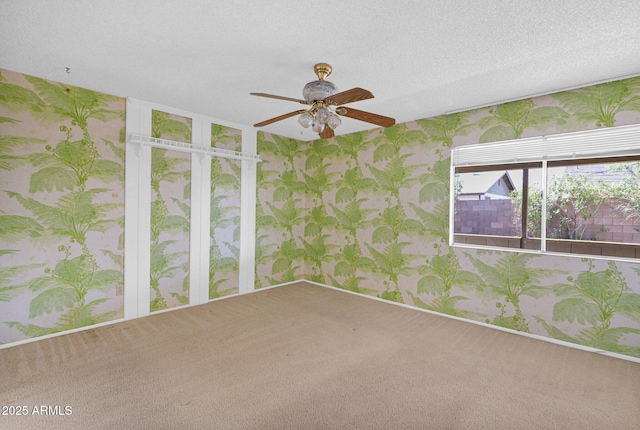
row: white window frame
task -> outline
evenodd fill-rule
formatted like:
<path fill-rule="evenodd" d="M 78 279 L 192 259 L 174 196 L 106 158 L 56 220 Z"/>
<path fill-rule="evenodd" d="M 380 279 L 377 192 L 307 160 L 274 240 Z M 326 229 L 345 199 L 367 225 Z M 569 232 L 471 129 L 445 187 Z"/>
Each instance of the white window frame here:
<path fill-rule="evenodd" d="M 640 124 L 589 130 L 488 143 L 454 147 L 451 151 L 450 184 L 449 246 L 488 249 L 496 249 L 515 252 L 523 252 L 544 253 L 567 256 L 576 255 L 581 257 L 600 258 L 611 260 L 621 260 L 637 262 L 638 259 L 624 258 L 620 257 L 546 252 L 546 228 L 541 228 L 541 250 L 536 250 L 455 243 L 454 239 L 455 193 L 454 194 L 456 167 L 476 167 L 535 162 L 542 163 L 542 190 L 543 194 L 542 225 L 546 226 L 547 165 L 549 161 L 563 161 L 611 158 L 614 163 L 616 157 L 640 156 Z"/>

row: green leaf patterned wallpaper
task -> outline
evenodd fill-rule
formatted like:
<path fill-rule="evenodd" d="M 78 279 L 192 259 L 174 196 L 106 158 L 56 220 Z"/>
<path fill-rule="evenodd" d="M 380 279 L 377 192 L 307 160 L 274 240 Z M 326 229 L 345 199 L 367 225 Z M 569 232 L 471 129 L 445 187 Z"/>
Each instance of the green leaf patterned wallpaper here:
<path fill-rule="evenodd" d="M 125 105 L 124 99 L 0 69 L 0 223 L 0 343 L 8 343 L 116 319 L 123 317 Z M 190 162 L 190 154 L 153 148 L 151 152 L 151 235 L 150 311 L 189 304 Z M 239 269 L 240 197 L 240 161 L 213 157 L 211 164 L 210 245 L 209 298 L 215 298 L 238 292 Z M 191 142 L 191 118 L 153 110 L 152 115 L 152 135 L 159 138 Z M 241 147 L 241 130 L 211 124 L 211 146 L 239 151 Z"/>
<path fill-rule="evenodd" d="M 152 182 L 153 196 L 151 216 L 151 285 L 152 293 L 151 310 L 158 310 L 189 303 L 189 235 L 191 186 L 190 177 L 190 155 L 153 148 L 152 153 Z M 214 157 L 211 161 L 210 212 L 209 298 L 213 299 L 238 292 L 239 270 L 240 204 L 240 161 Z M 192 119 L 158 111 L 152 111 L 152 132 L 154 137 L 186 142 L 191 142 Z M 211 124 L 211 147 L 241 151 L 241 130 Z"/>
<path fill-rule="evenodd" d="M 189 303 L 189 258 L 190 206 L 191 154 L 156 148 L 152 148 L 151 177 L 152 196 L 151 201 L 151 265 L 150 282 L 151 294 L 150 311 L 156 311 Z M 191 119 L 155 110 L 152 113 L 152 137 L 191 143 Z"/>
<path fill-rule="evenodd" d="M 640 263 L 448 247 L 450 147 L 455 146 L 612 126 L 640 123 L 640 77 L 448 115 L 312 142 L 301 142 L 266 134 L 259 135 L 258 150 L 263 160 L 258 179 L 257 277 L 259 286 L 273 285 L 296 279 L 306 279 L 426 309 L 633 356 L 640 357 Z"/>
<path fill-rule="evenodd" d="M 488 141 L 640 123 L 640 77 L 560 93 L 323 140 L 304 142 L 259 132 L 258 151 L 264 161 L 257 165 L 256 288 L 306 279 L 423 308 L 633 356 L 640 357 L 640 264 L 621 261 L 455 248 L 447 246 L 449 203 L 449 161 L 450 147 Z M 0 69 L 0 342 L 4 343 L 122 318 L 124 181 L 124 99 L 6 71 Z M 152 310 L 188 303 L 190 181 L 188 156 L 154 148 L 152 155 Z M 211 167 L 210 298 L 237 292 L 238 264 L 240 162 L 214 159 Z M 154 111 L 153 135 L 173 140 L 190 141 L 190 119 Z M 211 146 L 239 149 L 240 131 L 213 125 Z"/>
<path fill-rule="evenodd" d="M 305 217 L 308 211 L 305 206 L 307 185 L 304 181 L 304 163 L 305 153 L 297 140 L 259 132 L 257 142 L 258 151 L 264 161 L 257 165 L 256 227 L 255 288 L 303 279 L 305 272 L 305 249 L 302 241 L 304 229 Z"/>
<path fill-rule="evenodd" d="M 122 317 L 124 182 L 124 99 L 0 69 L 0 343 L 6 343 L 108 321 Z"/>
<path fill-rule="evenodd" d="M 240 192 L 241 162 L 237 160 L 213 157 L 211 163 L 211 175 L 210 234 L 209 298 L 214 299 L 238 292 L 239 278 L 240 219 Z M 212 124 L 211 137 L 211 146 L 217 148 L 241 151 L 241 130 Z"/>

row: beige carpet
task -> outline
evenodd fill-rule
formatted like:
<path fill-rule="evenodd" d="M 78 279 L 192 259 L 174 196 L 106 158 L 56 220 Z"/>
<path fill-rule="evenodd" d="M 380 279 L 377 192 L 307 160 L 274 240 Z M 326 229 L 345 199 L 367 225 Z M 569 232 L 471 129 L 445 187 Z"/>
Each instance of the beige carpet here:
<path fill-rule="evenodd" d="M 28 416 L 0 416 L 0 429 L 581 429 L 640 429 L 640 364 L 565 347 L 396 306 L 303 282 L 162 314 L 0 350 L 0 399 L 3 406 L 27 406 Z M 43 406 L 56 416 L 33 415 L 33 408 Z"/>

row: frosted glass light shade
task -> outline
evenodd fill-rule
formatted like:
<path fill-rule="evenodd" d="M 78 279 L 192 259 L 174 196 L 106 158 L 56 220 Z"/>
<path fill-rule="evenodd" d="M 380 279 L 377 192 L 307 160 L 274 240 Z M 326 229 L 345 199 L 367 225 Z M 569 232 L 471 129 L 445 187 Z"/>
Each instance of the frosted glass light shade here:
<path fill-rule="evenodd" d="M 337 114 L 331 113 L 327 121 L 327 124 L 330 128 L 335 130 L 340 124 L 341 126 L 341 120 Z"/>
<path fill-rule="evenodd" d="M 330 114 L 330 110 L 325 107 L 321 107 L 319 108 L 318 108 L 315 115 L 316 121 L 317 121 L 321 123 L 326 123 L 329 118 Z"/>
<path fill-rule="evenodd" d="M 308 128 L 313 122 L 313 116 L 308 112 L 306 112 L 299 116 L 298 120 L 299 124 L 305 128 Z"/>
<path fill-rule="evenodd" d="M 314 122 L 312 126 L 312 130 L 317 133 L 321 133 L 324 127 L 324 123 Z"/>

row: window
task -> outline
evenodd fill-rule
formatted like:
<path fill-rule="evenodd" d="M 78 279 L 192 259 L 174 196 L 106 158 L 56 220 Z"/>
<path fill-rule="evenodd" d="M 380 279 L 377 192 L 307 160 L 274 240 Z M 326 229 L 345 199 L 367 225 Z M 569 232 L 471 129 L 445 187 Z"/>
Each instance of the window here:
<path fill-rule="evenodd" d="M 540 235 L 535 232 L 540 230 L 541 210 L 539 203 L 540 198 L 530 194 L 535 193 L 535 187 L 529 187 L 528 183 L 534 181 L 539 184 L 541 180 L 541 169 L 537 164 L 527 165 L 506 165 L 484 166 L 476 168 L 459 168 L 455 170 L 454 187 L 456 193 L 454 205 L 454 228 L 456 243 L 463 243 L 532 249 L 540 249 Z M 523 223 L 529 226 L 522 235 Z M 522 211 L 523 203 L 528 210 Z M 537 240 L 527 240 L 531 238 L 537 238 Z"/>
<path fill-rule="evenodd" d="M 633 258 L 640 258 L 640 126 L 627 126 L 551 136 L 453 148 L 452 153 L 452 190 L 451 243 L 493 247 L 514 248 L 553 252 Z"/>

